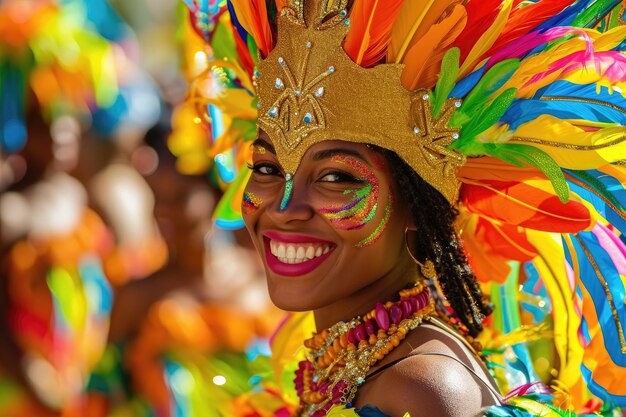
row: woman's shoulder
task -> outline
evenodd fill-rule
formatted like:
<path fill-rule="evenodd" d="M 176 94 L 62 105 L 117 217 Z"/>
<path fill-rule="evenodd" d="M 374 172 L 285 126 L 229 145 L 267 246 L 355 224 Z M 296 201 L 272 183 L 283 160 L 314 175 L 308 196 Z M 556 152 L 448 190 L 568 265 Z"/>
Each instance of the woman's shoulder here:
<path fill-rule="evenodd" d="M 402 416 L 408 411 L 412 417 L 429 416 L 460 416 L 467 417 L 479 415 L 484 407 L 497 403 L 499 395 L 496 387 L 486 370 L 474 353 L 454 335 L 438 327 L 430 325 L 422 325 L 408 336 L 404 343 L 388 358 L 372 371 L 361 391 L 359 402 L 375 405 L 386 414 L 393 417 Z"/>

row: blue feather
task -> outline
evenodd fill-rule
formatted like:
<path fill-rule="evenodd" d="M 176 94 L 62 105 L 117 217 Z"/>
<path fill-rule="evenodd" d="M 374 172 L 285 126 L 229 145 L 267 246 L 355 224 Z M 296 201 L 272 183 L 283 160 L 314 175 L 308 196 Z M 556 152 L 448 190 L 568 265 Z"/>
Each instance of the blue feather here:
<path fill-rule="evenodd" d="M 228 10 L 231 18 L 231 21 L 232 25 L 236 28 L 237 32 L 242 40 L 247 44 L 248 34 L 246 30 L 244 28 L 240 23 L 236 15 L 232 1 L 228 0 L 227 3 Z"/>

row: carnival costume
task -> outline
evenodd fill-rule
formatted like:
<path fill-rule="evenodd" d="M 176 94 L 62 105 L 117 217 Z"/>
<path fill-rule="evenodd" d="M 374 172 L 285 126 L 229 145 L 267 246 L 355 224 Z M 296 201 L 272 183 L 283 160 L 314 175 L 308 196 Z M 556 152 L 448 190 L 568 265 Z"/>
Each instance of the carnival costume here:
<path fill-rule="evenodd" d="M 626 34 L 618 1 L 440 1 L 310 0 L 209 2 L 188 0 L 192 25 L 207 44 L 196 52 L 208 62 L 191 87 L 187 106 L 198 110 L 194 124 L 203 125 L 209 135 L 208 144 L 176 148 L 182 156 L 202 153 L 219 161 L 246 159 L 246 143 L 256 137 L 249 125 L 255 121 L 271 139 L 286 177 L 282 207 L 289 203 L 293 176 L 306 150 L 315 143 L 333 139 L 370 144 L 394 151 L 460 212 L 456 226 L 475 274 L 496 307 L 493 319 L 479 339 L 503 392 L 510 392 L 503 405 L 486 410 L 487 415 L 565 415 L 559 410 L 610 413 L 614 406 L 626 406 L 625 286 L 626 266 L 626 175 L 625 100 L 626 58 L 623 53 Z M 304 415 L 355 415 L 347 408 L 362 375 L 346 376 L 341 363 L 351 350 L 373 346 L 383 356 L 428 313 L 423 311 L 430 304 L 421 293 L 402 295 L 398 304 L 378 306 L 361 322 L 334 326 L 306 342 L 317 362 L 303 361 L 296 375 L 296 387 Z M 226 194 L 216 219 L 224 224 L 238 225 L 237 208 L 242 198 L 244 211 L 254 200 L 242 191 L 249 173 L 241 169 Z M 551 352 L 532 343 L 546 337 L 550 326 L 557 366 L 542 366 L 535 359 Z M 319 387 L 309 377 L 330 366 L 343 376 Z M 538 383 L 540 377 L 551 380 L 551 394 Z M 603 401 L 602 407 L 587 394 L 588 390 Z M 519 292 L 519 275 L 526 278 Z"/>

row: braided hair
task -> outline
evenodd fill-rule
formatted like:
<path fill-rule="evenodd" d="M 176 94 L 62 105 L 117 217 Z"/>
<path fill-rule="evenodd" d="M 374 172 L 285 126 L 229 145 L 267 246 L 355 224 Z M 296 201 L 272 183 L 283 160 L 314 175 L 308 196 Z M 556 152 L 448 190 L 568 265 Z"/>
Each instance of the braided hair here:
<path fill-rule="evenodd" d="M 411 248 L 415 258 L 423 260 L 430 259 L 435 265 L 439 287 L 457 318 L 467 327 L 469 335 L 476 336 L 482 329 L 481 321 L 492 312 L 491 306 L 483 301 L 481 289 L 464 253 L 453 225 L 458 212 L 442 195 L 425 181 L 395 153 L 385 149 L 379 148 L 387 160 L 398 188 L 400 200 L 409 206 L 412 219 L 418 229 Z"/>

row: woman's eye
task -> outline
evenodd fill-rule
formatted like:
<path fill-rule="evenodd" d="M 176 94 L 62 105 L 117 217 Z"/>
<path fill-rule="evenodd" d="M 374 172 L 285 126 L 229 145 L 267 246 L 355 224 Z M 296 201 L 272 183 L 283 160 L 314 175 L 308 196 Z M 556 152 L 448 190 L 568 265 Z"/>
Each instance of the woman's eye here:
<path fill-rule="evenodd" d="M 342 182 L 355 183 L 362 181 L 358 179 L 349 174 L 341 172 L 330 172 L 321 177 L 319 181 L 323 182 L 344 183 Z"/>
<path fill-rule="evenodd" d="M 280 175 L 280 171 L 278 167 L 272 164 L 266 163 L 259 163 L 252 165 L 248 165 L 248 166 L 254 173 L 262 175 Z"/>

